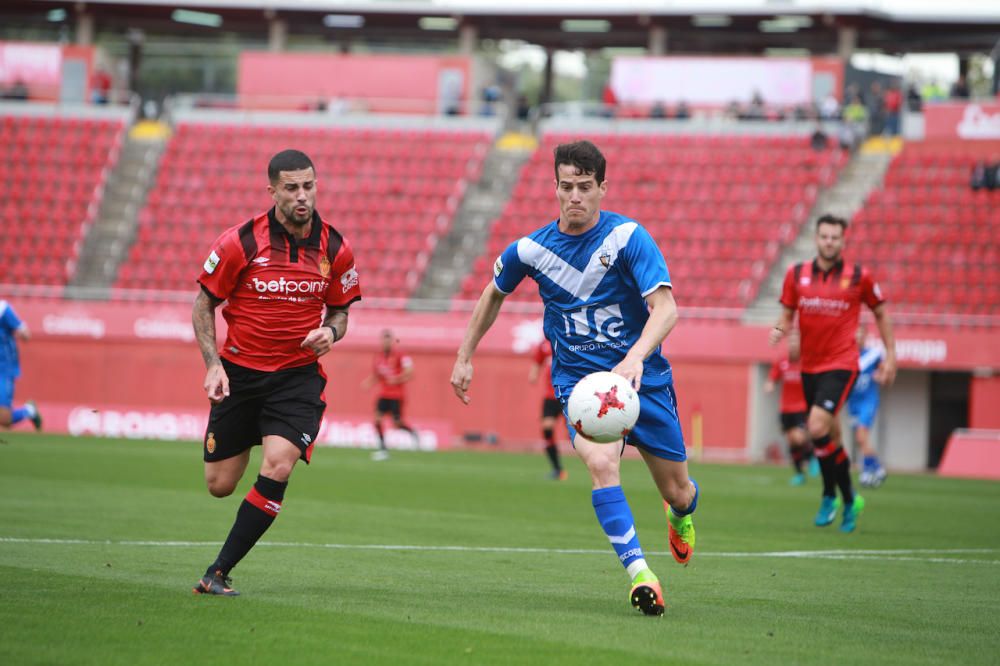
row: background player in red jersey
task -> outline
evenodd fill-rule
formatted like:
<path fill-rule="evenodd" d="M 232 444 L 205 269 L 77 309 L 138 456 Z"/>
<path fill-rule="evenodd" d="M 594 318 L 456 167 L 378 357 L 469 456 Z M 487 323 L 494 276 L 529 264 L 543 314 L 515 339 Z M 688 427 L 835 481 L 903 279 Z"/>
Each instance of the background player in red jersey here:
<path fill-rule="evenodd" d="M 382 349 L 373 357 L 373 373 L 363 381 L 363 387 L 369 388 L 378 382 L 379 390 L 375 408 L 374 424 L 378 439 L 379 449 L 372 454 L 372 459 L 378 461 L 386 460 L 389 456 L 382 424 L 385 416 L 391 416 L 395 428 L 408 432 L 414 440 L 415 444 L 419 442 L 418 436 L 414 430 L 401 419 L 405 397 L 405 384 L 412 379 L 413 371 L 412 359 L 394 348 L 396 340 L 391 330 L 382 331 Z"/>
<path fill-rule="evenodd" d="M 786 356 L 778 359 L 773 363 L 764 387 L 765 392 L 770 393 L 774 391 L 778 382 L 782 385 L 780 400 L 779 415 L 782 430 L 786 437 L 795 474 L 791 480 L 792 485 L 801 485 L 805 483 L 804 463 L 808 460 L 810 476 L 819 475 L 819 467 L 806 431 L 807 412 L 808 408 L 803 393 L 800 362 L 800 345 L 798 333 L 794 331 L 788 336 L 788 352 Z"/>
<path fill-rule="evenodd" d="M 886 350 L 886 357 L 876 376 L 880 384 L 889 386 L 895 378 L 896 364 L 893 330 L 881 290 L 869 271 L 858 264 L 845 261 L 842 256 L 847 226 L 846 220 L 832 215 L 824 215 L 817 220 L 816 231 L 817 256 L 812 262 L 793 265 L 787 272 L 780 301 L 783 307 L 781 315 L 769 335 L 771 345 L 777 344 L 789 329 L 797 312 L 801 343 L 801 364 L 804 395 L 809 408 L 807 429 L 820 463 L 823 480 L 823 493 L 820 509 L 814 521 L 818 527 L 833 523 L 837 511 L 836 488 L 840 488 L 844 504 L 842 531 L 851 533 L 864 506 L 863 497 L 854 495 L 850 474 L 850 462 L 843 448 L 837 414 L 857 377 L 859 352 L 856 337 L 862 302 L 871 309 Z"/>
<path fill-rule="evenodd" d="M 562 412 L 562 407 L 555 394 L 551 376 L 551 360 L 552 352 L 551 345 L 548 340 L 543 338 L 534 351 L 533 363 L 529 369 L 529 382 L 535 384 L 544 373 L 544 381 L 545 393 L 543 397 L 541 423 L 542 432 L 546 445 L 545 450 L 553 469 L 549 476 L 554 480 L 564 480 L 568 478 L 568 474 L 562 467 L 558 450 L 555 440 L 555 426 L 557 418 Z"/>
<path fill-rule="evenodd" d="M 304 153 L 286 149 L 273 157 L 268 166 L 268 191 L 276 204 L 269 211 L 227 230 L 217 239 L 198 279 L 200 288 L 193 307 L 193 327 L 207 370 L 203 388 L 212 404 L 204 442 L 205 479 L 210 493 L 218 498 L 232 494 L 245 471 L 252 446 L 262 444 L 263 457 L 258 478 L 239 508 L 234 524 L 218 556 L 194 588 L 195 593 L 235 596 L 228 574 L 260 538 L 278 515 L 291 472 L 300 457 L 308 463 L 326 405 L 323 394 L 327 379 L 317 360 L 347 333 L 349 306 L 361 297 L 353 254 L 346 240 L 315 211 L 317 182 L 313 164 Z M 229 327 L 221 353 L 216 346 L 215 309 L 224 301 L 223 315 Z"/>

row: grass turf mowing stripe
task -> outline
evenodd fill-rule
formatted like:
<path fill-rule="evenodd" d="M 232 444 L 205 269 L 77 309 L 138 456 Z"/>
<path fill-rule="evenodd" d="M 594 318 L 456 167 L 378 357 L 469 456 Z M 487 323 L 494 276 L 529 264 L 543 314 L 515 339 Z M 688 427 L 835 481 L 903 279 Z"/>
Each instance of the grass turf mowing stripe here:
<path fill-rule="evenodd" d="M 896 550 L 806 550 L 750 552 L 698 552 L 700 557 L 757 558 L 866 559 L 889 561 L 913 561 L 951 563 L 973 563 L 1000 564 L 1000 560 L 974 560 L 940 557 L 912 557 L 918 555 L 988 554 L 1000 551 L 996 549 L 900 549 Z M 607 555 L 608 549 L 576 549 L 530 548 L 448 545 L 434 546 L 395 544 L 352 544 L 260 541 L 256 547 L 300 548 L 318 548 L 348 550 L 377 550 L 398 551 L 551 554 Z M 56 545 L 104 545 L 150 547 L 218 547 L 220 543 L 203 541 L 95 540 L 72 539 L 0 537 L 0 543 Z M 649 555 L 666 556 L 667 552 L 649 551 Z"/>

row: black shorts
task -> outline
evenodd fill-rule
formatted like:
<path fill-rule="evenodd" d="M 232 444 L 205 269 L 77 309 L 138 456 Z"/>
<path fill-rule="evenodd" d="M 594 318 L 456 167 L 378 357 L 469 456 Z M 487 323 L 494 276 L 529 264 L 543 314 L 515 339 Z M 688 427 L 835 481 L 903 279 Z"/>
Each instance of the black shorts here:
<path fill-rule="evenodd" d="M 817 373 L 802 373 L 803 392 L 806 402 L 810 407 L 817 406 L 833 414 L 838 412 L 848 396 L 857 376 L 857 370 L 838 369 Z"/>
<path fill-rule="evenodd" d="M 400 421 L 402 417 L 402 399 L 384 398 L 379 398 L 376 404 L 376 411 L 378 415 L 390 414 L 396 422 Z"/>
<path fill-rule="evenodd" d="M 326 378 L 317 363 L 269 372 L 247 368 L 223 359 L 222 363 L 229 379 L 230 393 L 221 403 L 212 406 L 204 442 L 204 461 L 211 462 L 231 458 L 254 446 L 261 444 L 263 435 L 275 435 L 285 438 L 300 448 L 302 460 L 309 462 L 315 440 L 318 434 L 326 405 L 322 397 L 326 384 Z"/>
<path fill-rule="evenodd" d="M 554 418 L 559 416 L 562 412 L 562 406 L 559 400 L 555 398 L 548 398 L 548 397 L 543 400 L 542 413 L 542 418 Z"/>
<path fill-rule="evenodd" d="M 807 421 L 807 412 L 782 412 L 780 415 L 781 428 L 784 433 L 792 429 L 797 428 L 805 429 Z"/>

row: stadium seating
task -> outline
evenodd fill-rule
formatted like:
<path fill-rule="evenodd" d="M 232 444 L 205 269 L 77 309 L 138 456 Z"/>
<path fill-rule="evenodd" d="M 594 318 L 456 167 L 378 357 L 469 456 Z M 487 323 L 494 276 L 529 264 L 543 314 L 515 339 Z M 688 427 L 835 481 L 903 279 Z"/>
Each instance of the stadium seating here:
<path fill-rule="evenodd" d="M 882 187 L 871 194 L 864 207 L 853 219 L 850 232 L 851 254 L 872 267 L 897 311 L 916 314 L 1000 315 L 1000 245 L 995 241 L 1000 233 L 1000 191 L 974 191 L 969 187 L 972 168 L 981 155 L 967 144 L 908 146 L 891 163 Z"/>
<path fill-rule="evenodd" d="M 5 116 L 0 119 L 0 180 L 8 189 L 9 195 L 0 206 L 0 225 L 5 231 L 0 237 L 0 283 L 64 286 L 72 275 L 81 241 L 99 208 L 106 175 L 117 159 L 123 133 L 123 124 L 117 121 L 48 117 Z"/>
<path fill-rule="evenodd" d="M 785 245 L 793 239 L 809 213 L 820 187 L 831 184 L 847 157 L 838 151 L 815 152 L 804 137 L 704 136 L 651 134 L 592 136 L 607 158 L 609 190 L 602 208 L 620 212 L 641 222 L 658 242 L 666 258 L 678 301 L 689 306 L 743 308 L 756 296 L 762 280 Z M 556 144 L 577 139 L 569 135 L 549 134 L 524 168 L 509 204 L 493 225 L 487 248 L 463 283 L 459 299 L 476 299 L 488 277 L 493 259 L 513 241 L 559 215 L 553 184 L 552 149 Z M 520 288 L 509 299 L 526 301 L 538 299 L 535 288 Z"/>
<path fill-rule="evenodd" d="M 343 128 L 228 126 L 189 123 L 180 125 L 162 160 L 157 181 L 140 216 L 140 229 L 128 261 L 121 268 L 117 282 L 118 287 L 163 290 L 190 290 L 213 240 L 226 228 L 246 220 L 274 204 L 266 193 L 266 164 L 273 154 L 288 147 L 300 147 L 316 164 L 318 187 L 317 210 L 349 240 L 359 261 L 365 296 L 407 298 L 419 283 L 431 252 L 439 237 L 447 231 L 468 181 L 477 179 L 492 136 L 482 132 Z"/>

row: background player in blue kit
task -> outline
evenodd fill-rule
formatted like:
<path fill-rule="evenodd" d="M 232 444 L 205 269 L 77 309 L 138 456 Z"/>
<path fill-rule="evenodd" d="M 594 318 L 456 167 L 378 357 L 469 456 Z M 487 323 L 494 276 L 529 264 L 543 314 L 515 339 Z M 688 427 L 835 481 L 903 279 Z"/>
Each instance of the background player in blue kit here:
<path fill-rule="evenodd" d="M 19 408 L 13 409 L 14 386 L 20 375 L 20 368 L 17 339 L 25 341 L 30 340 L 30 334 L 26 324 L 18 316 L 8 302 L 0 300 L 0 426 L 10 427 L 24 420 L 30 421 L 36 430 L 41 430 L 42 420 L 37 408 L 33 402 L 29 401 Z"/>
<path fill-rule="evenodd" d="M 452 372 L 451 383 L 458 397 L 467 404 L 473 374 L 472 357 L 480 340 L 493 323 L 506 296 L 527 276 L 536 281 L 544 306 L 543 329 L 553 348 L 552 382 L 565 413 L 567 397 L 578 380 L 593 371 L 610 370 L 625 377 L 638 389 L 641 409 L 638 422 L 622 444 L 596 444 L 585 439 L 568 426 L 570 437 L 592 480 L 592 502 L 597 518 L 631 579 L 630 602 L 647 615 L 662 615 L 664 606 L 661 586 L 644 559 L 630 508 L 620 484 L 620 458 L 626 443 L 638 448 L 667 507 L 669 547 L 676 561 L 686 565 L 694 551 L 695 533 L 691 517 L 698 503 L 698 487 L 688 476 L 685 447 L 678 418 L 671 368 L 659 347 L 677 322 L 677 310 L 664 257 L 648 232 L 634 220 L 599 208 L 607 189 L 606 160 L 596 146 L 586 140 L 555 147 L 555 184 L 561 217 L 511 244 L 495 262 L 493 281 L 486 286 L 474 310 Z"/>
<path fill-rule="evenodd" d="M 875 375 L 885 356 L 884 350 L 881 345 L 865 345 L 866 336 L 864 327 L 859 327 L 858 332 L 858 344 L 860 351 L 858 375 L 847 401 L 847 409 L 854 438 L 862 457 L 862 469 L 859 476 L 859 484 L 864 487 L 876 487 L 881 485 L 887 477 L 887 473 L 878 458 L 871 441 L 871 433 L 880 403 L 880 387 Z"/>

